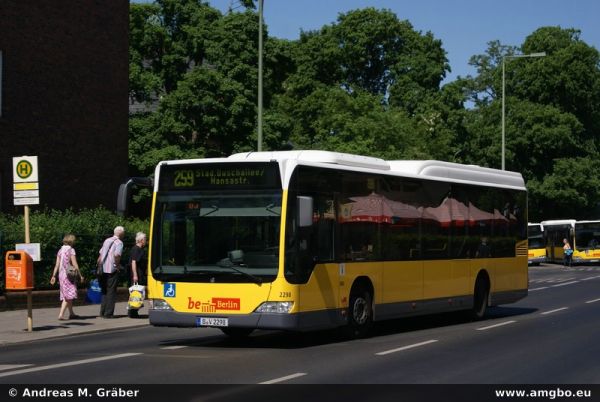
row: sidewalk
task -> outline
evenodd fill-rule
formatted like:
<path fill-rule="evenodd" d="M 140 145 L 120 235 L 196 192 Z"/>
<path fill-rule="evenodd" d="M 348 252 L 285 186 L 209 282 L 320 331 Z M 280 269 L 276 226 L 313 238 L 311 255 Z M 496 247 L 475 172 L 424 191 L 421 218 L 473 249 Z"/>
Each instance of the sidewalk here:
<path fill-rule="evenodd" d="M 115 308 L 115 319 L 104 319 L 98 317 L 100 304 L 93 304 L 74 306 L 74 312 L 82 318 L 64 321 L 58 321 L 58 315 L 60 308 L 60 303 L 57 299 L 56 307 L 46 308 L 34 308 L 32 312 L 33 332 L 27 332 L 27 310 L 16 310 L 0 312 L 0 346 L 11 344 L 71 335 L 148 325 L 147 310 L 147 300 L 144 307 L 139 312 L 140 318 L 133 319 L 127 316 L 127 302 L 117 302 Z"/>

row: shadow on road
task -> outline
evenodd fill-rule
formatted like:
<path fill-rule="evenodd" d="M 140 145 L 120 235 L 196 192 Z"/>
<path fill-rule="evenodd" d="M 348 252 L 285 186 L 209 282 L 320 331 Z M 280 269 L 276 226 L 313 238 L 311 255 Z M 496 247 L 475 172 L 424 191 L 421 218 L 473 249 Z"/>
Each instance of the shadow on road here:
<path fill-rule="evenodd" d="M 296 332 L 255 330 L 249 337 L 238 339 L 228 337 L 224 334 L 192 339 L 171 339 L 162 341 L 159 346 L 177 346 L 223 348 L 283 349 L 300 349 L 335 343 L 353 341 L 344 335 L 342 330 L 337 329 L 301 333 Z M 452 312 L 416 317 L 411 317 L 375 323 L 369 335 L 370 338 L 426 330 L 434 328 L 463 325 L 474 322 L 466 312 Z M 479 322 L 534 313 L 538 309 L 530 308 L 508 307 L 495 307 L 489 309 L 485 318 Z"/>

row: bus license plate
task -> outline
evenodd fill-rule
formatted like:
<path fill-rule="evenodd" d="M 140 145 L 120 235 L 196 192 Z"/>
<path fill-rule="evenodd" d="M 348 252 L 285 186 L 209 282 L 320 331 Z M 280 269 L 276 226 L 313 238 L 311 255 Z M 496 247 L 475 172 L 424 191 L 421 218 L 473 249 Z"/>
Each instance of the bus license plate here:
<path fill-rule="evenodd" d="M 228 325 L 228 318 L 224 318 L 204 317 L 197 317 L 196 322 L 197 326 L 201 326 L 222 327 L 227 327 Z"/>

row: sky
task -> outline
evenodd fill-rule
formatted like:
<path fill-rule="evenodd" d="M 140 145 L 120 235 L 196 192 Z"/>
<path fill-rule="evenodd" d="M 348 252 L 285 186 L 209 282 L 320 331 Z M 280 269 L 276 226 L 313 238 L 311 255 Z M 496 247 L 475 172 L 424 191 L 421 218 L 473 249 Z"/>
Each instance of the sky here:
<path fill-rule="evenodd" d="M 505 45 L 520 46 L 529 34 L 543 26 L 556 26 L 579 29 L 584 42 L 600 50 L 600 1 L 594 0 L 409 0 L 264 0 L 264 20 L 270 36 L 293 40 L 298 39 L 301 31 L 319 30 L 322 26 L 336 22 L 338 15 L 356 9 L 368 7 L 392 10 L 400 20 L 408 20 L 415 30 L 423 32 L 431 31 L 436 39 L 440 39 L 447 55 L 452 72 L 448 74 L 444 82 L 452 81 L 458 76 L 476 75 L 476 71 L 467 64 L 471 56 L 485 53 L 489 41 L 498 40 Z M 207 0 L 211 5 L 225 13 L 229 8 L 231 3 L 238 4 L 235 0 Z"/>

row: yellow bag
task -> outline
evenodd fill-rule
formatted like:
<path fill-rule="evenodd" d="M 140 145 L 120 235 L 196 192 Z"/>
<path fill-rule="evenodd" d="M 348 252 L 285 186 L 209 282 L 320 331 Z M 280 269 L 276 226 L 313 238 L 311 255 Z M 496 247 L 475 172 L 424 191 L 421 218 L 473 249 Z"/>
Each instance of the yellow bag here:
<path fill-rule="evenodd" d="M 143 307 L 143 301 L 145 297 L 145 287 L 136 283 L 129 288 L 129 293 L 128 308 L 131 309 L 137 310 Z"/>

